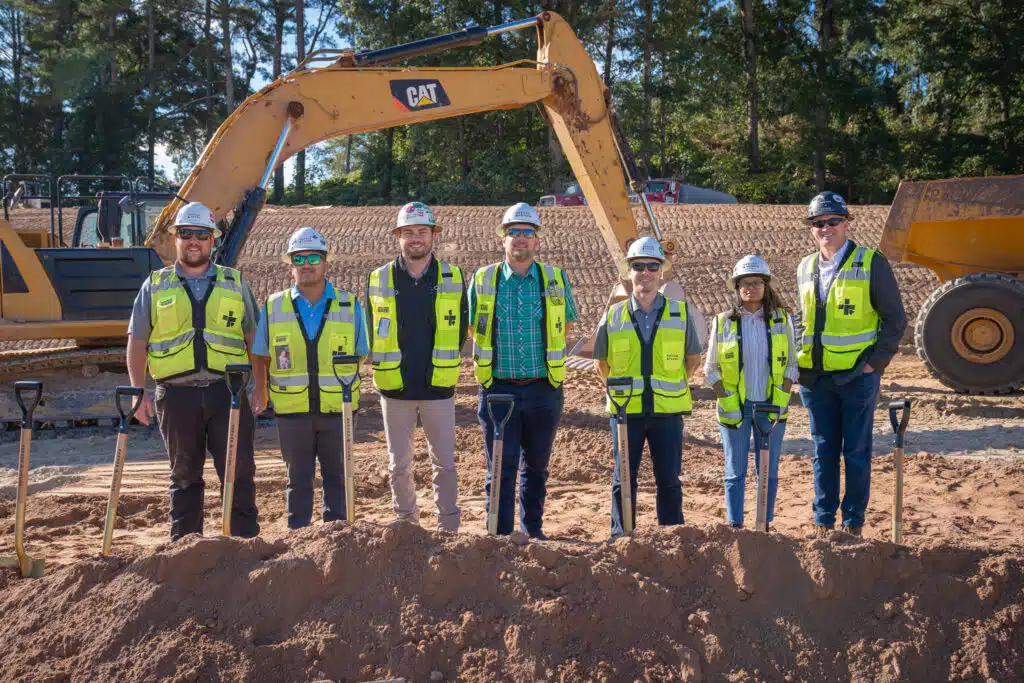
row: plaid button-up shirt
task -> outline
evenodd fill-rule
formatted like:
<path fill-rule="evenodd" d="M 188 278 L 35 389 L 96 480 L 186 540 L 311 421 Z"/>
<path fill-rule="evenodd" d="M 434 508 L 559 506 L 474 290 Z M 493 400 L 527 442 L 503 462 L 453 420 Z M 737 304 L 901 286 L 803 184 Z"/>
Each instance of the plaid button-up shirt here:
<path fill-rule="evenodd" d="M 547 376 L 545 361 L 545 349 L 541 325 L 542 314 L 541 279 L 539 267 L 535 262 L 525 276 L 518 275 L 507 263 L 503 263 L 499 271 L 499 282 L 496 303 L 496 326 L 494 342 L 496 357 L 494 374 L 495 378 L 518 379 L 542 378 Z M 566 274 L 565 291 L 566 323 L 577 322 L 578 314 L 568 279 Z M 475 287 L 469 286 L 469 311 L 470 321 L 476 321 Z"/>

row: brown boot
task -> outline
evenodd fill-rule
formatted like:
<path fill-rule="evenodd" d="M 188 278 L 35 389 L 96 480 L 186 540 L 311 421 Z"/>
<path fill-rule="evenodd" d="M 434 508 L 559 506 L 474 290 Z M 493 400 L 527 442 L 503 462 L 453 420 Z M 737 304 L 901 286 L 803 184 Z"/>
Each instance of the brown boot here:
<path fill-rule="evenodd" d="M 814 525 L 814 529 L 815 535 L 819 538 L 828 538 L 834 530 L 834 525 Z"/>
<path fill-rule="evenodd" d="M 853 536 L 860 537 L 862 536 L 862 526 L 843 526 L 843 531 Z"/>

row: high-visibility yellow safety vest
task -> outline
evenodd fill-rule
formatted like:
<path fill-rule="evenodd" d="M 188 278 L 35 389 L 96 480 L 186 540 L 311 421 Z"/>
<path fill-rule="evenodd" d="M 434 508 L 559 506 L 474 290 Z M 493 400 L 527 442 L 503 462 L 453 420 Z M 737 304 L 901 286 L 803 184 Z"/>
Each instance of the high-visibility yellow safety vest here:
<path fill-rule="evenodd" d="M 746 399 L 746 386 L 742 360 L 742 338 L 740 321 L 731 319 L 729 313 L 720 313 L 717 319 L 717 355 L 726 396 L 717 400 L 717 419 L 723 426 L 736 427 L 742 422 L 742 408 Z M 793 332 L 791 319 L 785 311 L 777 309 L 773 314 L 767 329 L 770 376 L 766 393 L 767 400 L 781 409 L 779 421 L 787 420 L 790 393 L 783 390 L 789 350 L 789 340 Z"/>
<path fill-rule="evenodd" d="M 202 301 L 195 301 L 187 284 L 171 266 L 151 273 L 151 331 L 147 350 L 149 371 L 154 380 L 165 380 L 203 370 L 222 374 L 227 364 L 247 362 L 247 351 L 242 325 L 245 308 L 242 294 L 240 273 L 234 269 L 215 265 L 216 277 L 212 280 Z M 194 305 L 199 307 L 200 315 L 194 317 Z M 201 328 L 194 325 L 197 319 L 202 321 Z"/>
<path fill-rule="evenodd" d="M 267 304 L 270 361 L 269 376 L 270 394 L 276 414 L 333 414 L 342 412 L 343 400 L 342 388 L 338 377 L 348 380 L 355 376 L 352 392 L 353 411 L 359 407 L 360 383 L 356 364 L 338 365 L 336 377 L 333 362 L 334 352 L 354 356 L 356 345 L 355 298 L 348 292 L 335 288 L 336 298 L 328 301 L 322 321 L 322 328 L 312 340 L 307 338 L 295 308 L 290 289 L 276 293 L 269 298 Z"/>
<path fill-rule="evenodd" d="M 825 305 L 825 323 L 820 335 L 816 333 L 817 325 L 818 294 L 817 289 L 819 252 L 803 258 L 798 268 L 798 284 L 804 328 L 802 337 L 799 341 L 798 363 L 801 368 L 814 368 L 814 349 L 819 343 L 822 349 L 822 372 L 832 372 L 848 370 L 854 367 L 862 351 L 874 344 L 877 338 L 880 318 L 871 303 L 870 290 L 871 265 L 876 251 L 858 246 L 850 249 L 829 290 Z"/>
<path fill-rule="evenodd" d="M 628 307 L 628 299 L 615 304 L 610 308 L 607 316 L 608 352 L 607 361 L 610 377 L 631 377 L 633 382 L 630 390 L 612 392 L 621 405 L 628 395 L 627 414 L 639 414 L 643 412 L 643 395 L 646 390 L 653 392 L 653 413 L 658 414 L 689 414 L 692 410 L 692 397 L 688 386 L 685 359 L 687 324 L 686 306 L 682 301 L 666 298 L 660 317 L 655 326 L 649 343 L 651 356 L 651 374 L 643 375 L 644 345 L 631 317 Z M 609 398 L 606 405 L 610 414 L 617 412 Z"/>
<path fill-rule="evenodd" d="M 549 383 L 556 388 L 560 387 L 565 377 L 566 342 L 565 337 L 566 295 L 565 274 L 562 269 L 537 262 L 541 277 L 541 295 L 543 300 L 541 328 L 545 346 L 545 364 Z M 474 276 L 475 321 L 474 328 L 474 359 L 476 380 L 486 389 L 492 385 L 495 360 L 494 339 L 497 327 L 495 317 L 499 275 L 503 264 L 497 263 L 478 269 Z"/>
<path fill-rule="evenodd" d="M 399 346 L 397 302 L 394 285 L 394 271 L 398 266 L 396 262 L 391 262 L 371 272 L 368 284 L 368 294 L 375 327 L 372 349 L 373 378 L 374 386 L 381 390 L 401 390 L 404 386 L 401 371 L 402 352 Z M 435 298 L 435 314 L 436 322 L 432 355 L 431 385 L 440 388 L 455 387 L 459 376 L 460 354 L 461 305 L 464 279 L 460 268 L 438 261 L 438 277 Z"/>

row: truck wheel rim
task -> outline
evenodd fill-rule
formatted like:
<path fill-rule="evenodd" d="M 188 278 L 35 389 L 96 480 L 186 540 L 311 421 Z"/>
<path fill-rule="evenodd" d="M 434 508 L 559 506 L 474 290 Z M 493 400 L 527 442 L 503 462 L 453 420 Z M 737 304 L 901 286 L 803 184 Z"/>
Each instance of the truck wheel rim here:
<path fill-rule="evenodd" d="M 1014 344 L 1014 329 L 1008 318 L 1000 311 L 988 308 L 976 308 L 965 312 L 957 318 L 951 331 L 952 344 L 959 355 L 970 362 L 988 364 L 1000 361 L 1008 355 Z"/>

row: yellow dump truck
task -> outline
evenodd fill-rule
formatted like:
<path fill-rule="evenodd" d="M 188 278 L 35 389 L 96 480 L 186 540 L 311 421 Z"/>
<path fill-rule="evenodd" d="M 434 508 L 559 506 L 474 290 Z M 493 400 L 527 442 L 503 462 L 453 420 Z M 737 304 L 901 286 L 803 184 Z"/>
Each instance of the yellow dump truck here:
<path fill-rule="evenodd" d="M 1009 393 L 1024 387 L 1024 256 L 1024 175 L 999 177 L 970 178 L 902 183 L 891 207 L 882 237 L 881 249 L 891 261 L 915 263 L 935 271 L 942 283 L 921 307 L 916 324 L 915 340 L 918 353 L 932 373 L 945 384 L 960 393 Z"/>

